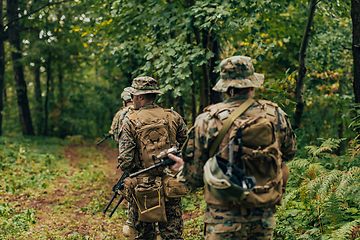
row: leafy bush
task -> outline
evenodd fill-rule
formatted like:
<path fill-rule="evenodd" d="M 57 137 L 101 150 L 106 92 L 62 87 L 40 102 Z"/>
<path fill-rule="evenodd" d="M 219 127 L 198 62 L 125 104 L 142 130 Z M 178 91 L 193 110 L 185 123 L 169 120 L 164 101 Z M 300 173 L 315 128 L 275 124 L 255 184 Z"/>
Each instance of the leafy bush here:
<path fill-rule="evenodd" d="M 347 154 L 340 156 L 332 154 L 333 150 L 338 149 L 340 142 L 344 139 L 328 139 L 320 139 L 322 143 L 318 146 L 307 146 L 308 158 L 296 158 L 288 164 L 291 172 L 286 195 L 285 195 L 283 204 L 278 210 L 276 215 L 277 219 L 277 226 L 275 230 L 275 239 L 353 239 L 357 233 L 360 219 L 360 168 L 354 163 L 358 163 L 358 156 Z"/>

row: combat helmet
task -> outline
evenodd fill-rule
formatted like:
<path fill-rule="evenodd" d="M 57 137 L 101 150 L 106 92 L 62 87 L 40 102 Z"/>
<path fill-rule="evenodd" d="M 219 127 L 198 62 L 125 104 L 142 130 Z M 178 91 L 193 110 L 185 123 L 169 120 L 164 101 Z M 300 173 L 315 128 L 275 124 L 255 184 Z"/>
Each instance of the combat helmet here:
<path fill-rule="evenodd" d="M 121 98 L 125 101 L 131 100 L 131 95 L 129 91 L 129 87 L 128 87 L 126 88 L 125 88 L 121 94 Z"/>
<path fill-rule="evenodd" d="M 260 87 L 263 83 L 264 79 L 264 75 L 262 74 L 255 73 L 251 58 L 244 56 L 234 56 L 223 60 L 220 64 L 220 79 L 213 88 L 214 91 L 223 92 L 227 92 L 229 87 L 238 88 Z"/>

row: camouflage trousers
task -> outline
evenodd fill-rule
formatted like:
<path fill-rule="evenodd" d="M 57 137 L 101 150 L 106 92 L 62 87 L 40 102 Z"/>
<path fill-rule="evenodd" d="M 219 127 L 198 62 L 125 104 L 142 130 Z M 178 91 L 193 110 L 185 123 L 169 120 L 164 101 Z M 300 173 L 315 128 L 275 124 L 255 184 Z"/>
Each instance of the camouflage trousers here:
<path fill-rule="evenodd" d="M 163 240 L 182 239 L 183 227 L 181 197 L 176 199 L 165 202 L 165 206 L 167 221 L 166 223 L 159 222 L 158 227 L 159 233 Z M 157 235 L 156 227 L 156 223 L 143 222 L 139 221 L 138 209 L 136 204 L 132 198 L 129 204 L 128 218 L 131 225 L 138 231 L 138 236 L 134 239 L 145 239 L 149 240 L 153 239 L 155 240 Z"/>
<path fill-rule="evenodd" d="M 227 223 L 217 224 L 205 223 L 205 235 L 207 240 L 233 240 L 237 239 L 242 240 L 270 240 L 272 239 L 274 224 L 261 220 L 256 221 L 240 223 Z M 271 221 L 274 222 L 275 220 Z"/>

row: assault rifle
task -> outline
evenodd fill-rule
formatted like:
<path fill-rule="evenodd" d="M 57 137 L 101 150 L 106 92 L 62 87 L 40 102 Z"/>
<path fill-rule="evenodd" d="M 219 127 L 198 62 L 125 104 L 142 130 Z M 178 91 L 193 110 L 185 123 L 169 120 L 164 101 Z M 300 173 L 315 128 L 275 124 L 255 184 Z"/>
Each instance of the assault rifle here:
<path fill-rule="evenodd" d="M 107 135 L 104 134 L 103 136 L 105 137 L 96 144 L 98 145 L 102 143 L 102 142 L 106 140 L 112 136 L 114 135 L 110 133 L 106 134 Z"/>
<path fill-rule="evenodd" d="M 134 173 L 130 174 L 126 172 L 124 172 L 120 179 L 118 181 L 113 187 L 112 190 L 114 194 L 110 201 L 107 205 L 103 211 L 104 215 L 108 209 L 115 198 L 119 195 L 118 191 L 122 190 L 123 186 L 123 181 L 128 177 L 132 178 L 137 176 L 141 174 L 158 168 L 159 167 L 165 167 L 173 165 L 176 162 L 171 159 L 167 157 L 169 153 L 176 155 L 180 153 L 176 147 L 172 147 L 172 148 L 166 150 L 162 152 L 158 155 L 157 156 L 153 155 L 154 165 L 150 167 L 146 168 Z M 112 217 L 113 214 L 124 198 L 125 197 L 121 196 L 115 207 L 111 212 L 108 217 Z M 156 162 L 157 158 L 159 161 Z"/>

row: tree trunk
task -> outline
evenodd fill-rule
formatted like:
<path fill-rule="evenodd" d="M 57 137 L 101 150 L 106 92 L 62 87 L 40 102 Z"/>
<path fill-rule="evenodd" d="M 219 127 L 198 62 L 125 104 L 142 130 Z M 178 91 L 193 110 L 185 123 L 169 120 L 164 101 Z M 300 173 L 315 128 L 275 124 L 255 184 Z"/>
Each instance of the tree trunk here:
<path fill-rule="evenodd" d="M 185 117 L 184 105 L 184 101 L 182 96 L 178 96 L 180 97 L 177 97 L 176 101 L 177 107 L 177 112 L 183 117 Z"/>
<path fill-rule="evenodd" d="M 209 43 L 211 51 L 215 54 L 213 58 L 210 59 L 210 63 L 209 74 L 211 87 L 210 88 L 210 104 L 213 104 L 218 103 L 223 101 L 222 97 L 222 93 L 212 90 L 212 88 L 216 83 L 219 77 L 219 73 L 215 73 L 214 70 L 217 66 L 218 64 L 217 62 L 221 59 L 220 56 L 220 43 L 219 39 L 217 39 L 215 34 L 213 33 L 211 34 L 210 35 L 210 43 Z"/>
<path fill-rule="evenodd" d="M 202 70 L 203 76 L 201 84 L 200 103 L 200 111 L 202 112 L 204 108 L 210 104 L 210 93 L 209 74 L 209 68 L 207 63 L 202 65 Z M 202 32 L 202 46 L 204 50 L 205 48 L 205 56 L 208 51 L 208 44 L 209 43 L 208 39 L 209 35 L 208 31 L 203 29 Z"/>
<path fill-rule="evenodd" d="M 7 0 L 7 10 L 8 20 L 12 22 L 8 25 L 9 39 L 11 46 L 16 49 L 16 52 L 12 52 L 12 57 L 16 88 L 19 109 L 20 123 L 21 121 L 22 131 L 24 135 L 34 135 L 34 131 L 33 129 L 27 94 L 27 88 L 24 77 L 23 67 L 21 63 L 21 57 L 22 59 L 20 43 L 21 44 L 19 23 L 18 20 L 13 20 L 18 18 L 18 0 Z"/>
<path fill-rule="evenodd" d="M 4 80 L 5 62 L 5 56 L 4 41 L 5 41 L 4 37 L 5 37 L 3 21 L 3 2 L 4 1 L 0 0 L 0 136 L 2 136 L 2 126 L 3 114 L 4 100 L 3 93 L 5 96 L 4 91 Z"/>
<path fill-rule="evenodd" d="M 352 47 L 353 55 L 354 75 L 353 87 L 355 98 L 355 103 L 360 103 L 360 0 L 352 0 L 351 3 L 351 14 L 353 26 L 353 36 Z"/>
<path fill-rule="evenodd" d="M 191 63 L 189 67 L 191 74 L 190 76 L 192 81 L 191 92 L 191 97 L 192 121 L 192 125 L 194 125 L 197 115 L 196 96 L 196 81 L 194 75 L 194 67 Z M 200 42 L 200 36 L 199 31 L 196 27 L 192 26 L 195 37 L 196 42 L 199 44 Z M 194 0 L 187 0 L 186 3 L 186 7 L 189 8 L 195 4 Z M 192 44 L 191 34 L 188 34 L 187 36 L 187 40 L 188 44 Z"/>
<path fill-rule="evenodd" d="M 298 79 L 296 83 L 296 98 L 297 102 L 296 109 L 294 116 L 294 129 L 298 129 L 300 127 L 302 115 L 303 113 L 304 104 L 303 91 L 304 80 L 306 71 L 305 63 L 306 53 L 306 49 L 308 44 L 309 34 L 310 32 L 316 6 L 317 0 L 311 0 L 310 7 L 310 9 L 306 26 L 305 30 L 299 53 L 299 62 L 298 75 Z"/>
<path fill-rule="evenodd" d="M 51 75 L 51 53 L 49 53 L 49 54 L 46 66 L 47 79 L 46 84 L 46 93 L 44 107 L 45 112 L 44 119 L 44 128 L 43 135 L 46 136 L 47 136 L 48 132 L 48 110 L 50 90 L 50 84 L 52 76 Z"/>
<path fill-rule="evenodd" d="M 36 121 L 37 131 L 37 135 L 41 135 L 43 132 L 43 128 L 44 124 L 43 119 L 43 109 L 41 85 L 40 76 L 40 69 L 41 65 L 40 61 L 39 61 L 35 63 L 34 76 L 34 87 L 35 99 L 37 104 L 36 109 L 36 117 L 37 115 Z"/>
<path fill-rule="evenodd" d="M 189 65 L 191 66 L 189 66 L 191 74 L 190 77 L 192 81 L 191 92 L 191 97 L 192 115 L 192 125 L 194 125 L 197 114 L 196 105 L 196 82 L 194 78 L 194 69 L 192 64 Z M 188 44 L 190 44 L 192 43 L 191 39 L 191 35 L 189 33 L 187 36 L 187 40 Z"/>
<path fill-rule="evenodd" d="M 59 87 L 58 104 L 60 108 L 63 104 L 65 100 L 63 84 L 63 72 L 60 61 L 58 64 L 58 89 Z"/>

